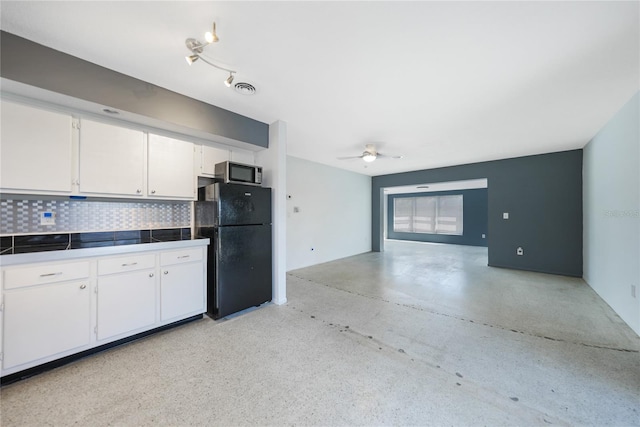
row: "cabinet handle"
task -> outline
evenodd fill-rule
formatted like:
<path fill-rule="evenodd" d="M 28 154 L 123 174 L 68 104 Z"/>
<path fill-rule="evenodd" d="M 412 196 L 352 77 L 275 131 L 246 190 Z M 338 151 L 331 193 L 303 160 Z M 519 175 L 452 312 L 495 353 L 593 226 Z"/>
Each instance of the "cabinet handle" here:
<path fill-rule="evenodd" d="M 86 284 L 82 284 L 81 286 L 80 284 L 80 289 L 86 289 Z"/>
<path fill-rule="evenodd" d="M 64 273 L 61 272 L 55 272 L 57 273 L 53 273 L 41 274 L 40 277 L 45 277 L 61 275 Z"/>
<path fill-rule="evenodd" d="M 142 192 L 140 191 L 142 190 L 138 189 L 137 188 L 136 193 L 140 194 Z"/>
<path fill-rule="evenodd" d="M 179 256 L 176 258 L 181 259 L 188 258 L 191 256 L 189 255 L 182 255 L 184 256 Z"/>
<path fill-rule="evenodd" d="M 152 190 L 151 193 L 154 194 L 156 193 L 156 190 Z"/>
<path fill-rule="evenodd" d="M 124 263 L 120 266 L 124 267 L 129 266 L 133 266 L 139 264 L 136 262 L 132 262 L 134 263 Z"/>
<path fill-rule="evenodd" d="M 149 273 L 149 277 L 152 277 L 150 278 L 154 277 L 154 273 Z"/>
<path fill-rule="evenodd" d="M 166 275 L 167 273 L 168 275 L 168 271 L 164 270 L 166 271 L 162 272 Z"/>

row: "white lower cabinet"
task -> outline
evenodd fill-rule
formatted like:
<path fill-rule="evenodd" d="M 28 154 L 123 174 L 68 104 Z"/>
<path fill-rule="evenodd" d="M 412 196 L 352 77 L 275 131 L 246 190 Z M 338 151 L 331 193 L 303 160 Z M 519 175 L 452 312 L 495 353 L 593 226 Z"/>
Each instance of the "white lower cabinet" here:
<path fill-rule="evenodd" d="M 97 323 L 96 334 L 99 341 L 120 336 L 124 334 L 132 334 L 153 326 L 156 322 L 156 297 L 157 293 L 156 268 L 156 253 L 147 253 L 143 254 L 104 258 L 98 260 L 97 307 Z"/>
<path fill-rule="evenodd" d="M 2 267 L 1 334 L 2 377 L 7 375 L 165 325 L 205 312 L 206 290 L 206 246 L 200 242 L 179 250 L 152 250 L 114 256 L 96 256 L 56 263 L 27 263 Z"/>
<path fill-rule="evenodd" d="M 128 333 L 133 333 L 146 327 L 152 326 L 156 321 L 156 286 L 155 269 L 152 269 L 98 277 L 97 306 L 97 340 L 103 340 Z"/>
<path fill-rule="evenodd" d="M 3 355 L 2 366 L 4 370 L 76 349 L 81 349 L 89 345 L 91 338 L 91 293 L 88 279 L 32 286 L 13 289 L 4 293 L 3 326 Z"/>
<path fill-rule="evenodd" d="M 205 268 L 202 260 L 204 256 L 203 249 L 199 248 L 182 251 L 172 251 L 161 254 L 161 289 L 160 293 L 161 299 L 161 318 L 163 322 L 200 313 L 205 311 Z"/>

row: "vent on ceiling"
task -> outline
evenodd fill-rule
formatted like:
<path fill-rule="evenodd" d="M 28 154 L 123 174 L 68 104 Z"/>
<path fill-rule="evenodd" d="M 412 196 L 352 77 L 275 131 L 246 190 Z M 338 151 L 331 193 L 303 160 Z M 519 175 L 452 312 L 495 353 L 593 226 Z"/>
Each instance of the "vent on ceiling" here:
<path fill-rule="evenodd" d="M 252 84 L 244 82 L 240 82 L 235 84 L 235 88 L 236 92 L 237 92 L 244 95 L 252 95 L 256 93 L 256 89 Z"/>

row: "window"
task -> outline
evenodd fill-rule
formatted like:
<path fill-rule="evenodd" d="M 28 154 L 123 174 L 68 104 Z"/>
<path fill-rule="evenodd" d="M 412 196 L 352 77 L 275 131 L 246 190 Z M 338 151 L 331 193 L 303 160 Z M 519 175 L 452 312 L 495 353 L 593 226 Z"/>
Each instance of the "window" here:
<path fill-rule="evenodd" d="M 393 232 L 463 235 L 463 195 L 448 195 L 446 196 L 412 197 L 398 197 L 394 198 Z"/>

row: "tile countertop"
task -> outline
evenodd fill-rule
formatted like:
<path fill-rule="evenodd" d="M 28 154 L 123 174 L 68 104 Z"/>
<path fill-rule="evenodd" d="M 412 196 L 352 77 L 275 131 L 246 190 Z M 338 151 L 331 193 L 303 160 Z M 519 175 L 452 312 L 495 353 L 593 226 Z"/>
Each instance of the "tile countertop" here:
<path fill-rule="evenodd" d="M 0 256 L 0 266 L 4 267 L 23 264 L 58 261 L 63 261 L 83 258 L 125 254 L 152 251 L 156 251 L 180 249 L 188 247 L 205 246 L 209 245 L 211 239 L 205 238 L 203 239 L 196 239 L 173 241 L 148 243 L 90 248 L 37 252 L 18 254 L 4 255 Z"/>

